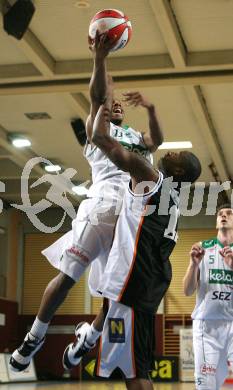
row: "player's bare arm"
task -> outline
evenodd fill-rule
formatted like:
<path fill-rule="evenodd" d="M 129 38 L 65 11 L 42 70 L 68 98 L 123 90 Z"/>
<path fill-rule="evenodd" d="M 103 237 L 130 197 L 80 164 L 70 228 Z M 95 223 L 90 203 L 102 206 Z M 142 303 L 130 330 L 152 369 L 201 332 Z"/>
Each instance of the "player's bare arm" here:
<path fill-rule="evenodd" d="M 151 152 L 155 152 L 162 143 L 164 139 L 162 131 L 158 121 L 156 113 L 155 106 L 146 99 L 140 92 L 136 91 L 132 92 L 130 91 L 123 94 L 126 104 L 135 107 L 140 106 L 144 107 L 147 111 L 149 120 L 149 130 L 143 134 L 143 139 L 145 144 L 150 151 Z"/>
<path fill-rule="evenodd" d="M 114 39 L 112 40 L 109 39 L 106 33 L 99 34 L 98 29 L 94 41 L 94 42 L 89 44 L 89 48 L 93 54 L 94 62 L 94 66 L 89 88 L 91 101 L 91 105 L 90 114 L 87 120 L 86 125 L 86 129 L 88 140 L 91 141 L 92 131 L 94 119 L 100 105 L 104 102 L 106 98 L 108 78 L 107 73 L 105 60 L 111 48 L 114 43 Z"/>
<path fill-rule="evenodd" d="M 192 295 L 196 289 L 198 285 L 200 273 L 199 269 L 199 265 L 204 257 L 205 251 L 201 246 L 200 243 L 197 243 L 192 246 L 190 253 L 190 262 L 187 270 L 183 280 L 183 287 L 184 293 L 187 297 L 188 296 Z"/>
<path fill-rule="evenodd" d="M 111 106 L 112 102 L 111 99 L 107 99 L 106 103 L 100 106 L 94 122 L 93 129 L 92 142 L 99 147 L 118 168 L 124 171 L 129 172 L 132 178 L 135 182 L 135 185 L 143 181 L 152 181 L 157 182 L 158 178 L 158 174 L 147 160 L 141 156 L 135 153 L 127 151 L 121 144 L 109 135 L 110 120 L 111 112 Z"/>

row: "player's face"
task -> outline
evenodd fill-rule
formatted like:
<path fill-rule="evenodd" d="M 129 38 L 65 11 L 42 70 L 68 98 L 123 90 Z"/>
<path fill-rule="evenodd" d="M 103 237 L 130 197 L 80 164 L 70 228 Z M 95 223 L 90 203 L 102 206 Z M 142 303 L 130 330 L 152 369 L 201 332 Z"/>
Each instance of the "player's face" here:
<path fill-rule="evenodd" d="M 124 111 L 121 102 L 118 100 L 114 100 L 112 105 L 111 120 L 114 124 L 119 125 L 123 122 L 124 116 Z"/>
<path fill-rule="evenodd" d="M 233 229 L 233 209 L 229 208 L 220 209 L 217 215 L 216 228 L 219 229 Z"/>
<path fill-rule="evenodd" d="M 187 152 L 183 152 L 183 151 L 178 153 L 174 152 L 168 152 L 159 160 L 158 165 L 159 169 L 161 169 L 165 172 L 167 176 L 176 176 L 176 174 L 178 174 L 182 166 L 182 159 L 183 155 Z"/>

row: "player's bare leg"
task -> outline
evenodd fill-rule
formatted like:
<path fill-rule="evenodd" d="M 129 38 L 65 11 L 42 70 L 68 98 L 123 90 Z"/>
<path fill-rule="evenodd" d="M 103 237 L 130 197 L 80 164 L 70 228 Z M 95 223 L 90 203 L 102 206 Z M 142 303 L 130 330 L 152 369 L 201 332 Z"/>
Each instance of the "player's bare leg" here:
<path fill-rule="evenodd" d="M 99 312 L 94 321 L 93 322 L 93 326 L 98 332 L 102 332 L 105 318 L 105 315 L 103 307 L 102 307 Z"/>
<path fill-rule="evenodd" d="M 54 315 L 57 309 L 64 301 L 69 291 L 74 285 L 75 281 L 67 275 L 61 272 L 54 278 L 50 281 L 45 290 L 43 295 L 38 313 L 37 318 L 38 316 L 39 320 L 45 323 L 49 323 Z"/>

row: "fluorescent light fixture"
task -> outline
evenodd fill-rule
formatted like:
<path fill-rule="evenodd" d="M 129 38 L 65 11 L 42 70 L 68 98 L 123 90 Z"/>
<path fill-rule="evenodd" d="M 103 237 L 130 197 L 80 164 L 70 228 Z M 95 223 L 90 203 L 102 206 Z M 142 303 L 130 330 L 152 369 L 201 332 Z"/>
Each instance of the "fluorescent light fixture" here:
<path fill-rule="evenodd" d="M 49 165 L 45 165 L 44 168 L 46 171 L 51 173 L 52 172 L 58 172 L 62 170 L 60 169 L 62 169 L 60 165 L 56 164 L 53 165 L 53 164 Z"/>
<path fill-rule="evenodd" d="M 16 148 L 20 148 L 27 147 L 31 146 L 31 141 L 29 139 L 25 138 L 21 137 L 23 138 L 18 137 L 16 138 L 12 138 L 11 141 L 14 147 L 15 146 Z"/>
<path fill-rule="evenodd" d="M 74 7 L 81 8 L 89 8 L 90 6 L 90 4 L 88 0 L 78 0 L 74 5 L 76 6 Z"/>
<path fill-rule="evenodd" d="M 72 187 L 72 191 L 76 194 L 82 196 L 87 195 L 88 191 L 88 190 L 85 186 L 81 185 L 77 185 L 79 186 L 74 186 Z"/>
<path fill-rule="evenodd" d="M 161 150 L 164 149 L 183 149 L 192 148 L 192 143 L 189 141 L 180 141 L 176 142 L 164 142 L 157 148 Z"/>

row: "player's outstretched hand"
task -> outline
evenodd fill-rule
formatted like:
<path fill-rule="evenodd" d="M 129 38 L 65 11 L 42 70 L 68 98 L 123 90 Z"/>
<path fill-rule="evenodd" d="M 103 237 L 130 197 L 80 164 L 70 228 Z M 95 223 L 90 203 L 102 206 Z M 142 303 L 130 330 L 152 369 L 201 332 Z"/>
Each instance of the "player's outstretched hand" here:
<path fill-rule="evenodd" d="M 149 109 L 149 108 L 153 106 L 140 92 L 136 91 L 133 92 L 129 91 L 125 93 L 123 93 L 124 99 L 123 97 L 123 101 L 127 104 L 126 105 L 137 107 L 137 106 L 141 106 Z"/>
<path fill-rule="evenodd" d="M 205 251 L 198 242 L 191 247 L 190 256 L 190 260 L 192 263 L 193 264 L 197 266 L 199 265 L 203 258 L 205 253 Z"/>
<path fill-rule="evenodd" d="M 114 46 L 115 42 L 117 36 L 111 39 L 109 39 L 108 34 L 107 32 L 103 33 L 100 34 L 98 30 L 97 29 L 96 34 L 94 40 L 88 39 L 89 47 L 89 48 L 96 57 L 98 56 L 100 58 L 105 58 L 109 53 L 112 47 Z"/>
<path fill-rule="evenodd" d="M 224 248 L 219 251 L 219 254 L 220 252 L 221 256 L 223 256 L 226 263 L 229 267 L 233 269 L 233 251 L 230 246 L 225 246 Z"/>

